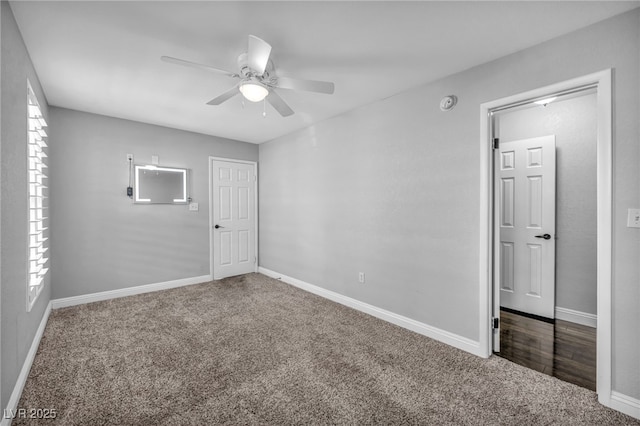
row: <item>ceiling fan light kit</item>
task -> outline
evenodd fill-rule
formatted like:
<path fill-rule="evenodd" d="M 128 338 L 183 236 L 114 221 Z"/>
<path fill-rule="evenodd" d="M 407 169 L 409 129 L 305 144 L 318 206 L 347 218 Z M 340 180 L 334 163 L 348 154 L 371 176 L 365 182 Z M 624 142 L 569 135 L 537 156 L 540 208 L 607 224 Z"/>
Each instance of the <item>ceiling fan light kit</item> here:
<path fill-rule="evenodd" d="M 248 81 L 244 82 L 240 82 L 239 89 L 246 100 L 253 102 L 259 102 L 265 99 L 269 93 L 269 91 L 266 86 L 258 82 L 252 81 Z"/>
<path fill-rule="evenodd" d="M 283 118 L 295 113 L 278 94 L 275 89 L 299 90 L 318 93 L 330 94 L 334 93 L 334 84 L 330 82 L 310 80 L 304 80 L 287 77 L 276 77 L 275 69 L 270 58 L 272 48 L 267 42 L 253 35 L 248 36 L 248 49 L 246 53 L 242 53 L 238 58 L 239 73 L 235 73 L 205 65 L 162 55 L 161 60 L 166 62 L 200 69 L 240 80 L 240 82 L 224 93 L 209 101 L 207 105 L 219 105 L 240 93 L 248 100 L 252 102 L 259 102 L 265 99 Z"/>

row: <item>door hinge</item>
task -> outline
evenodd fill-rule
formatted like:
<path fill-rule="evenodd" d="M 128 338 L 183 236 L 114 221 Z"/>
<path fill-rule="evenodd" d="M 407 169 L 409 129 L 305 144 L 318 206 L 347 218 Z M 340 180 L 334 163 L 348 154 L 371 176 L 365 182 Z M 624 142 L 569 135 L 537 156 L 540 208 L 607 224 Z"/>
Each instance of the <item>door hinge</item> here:
<path fill-rule="evenodd" d="M 494 138 L 493 140 L 493 144 L 492 146 L 494 150 L 497 149 L 499 149 L 499 138 Z"/>
<path fill-rule="evenodd" d="M 499 327 L 499 318 L 492 318 L 491 323 L 492 328 L 494 329 L 498 329 Z"/>

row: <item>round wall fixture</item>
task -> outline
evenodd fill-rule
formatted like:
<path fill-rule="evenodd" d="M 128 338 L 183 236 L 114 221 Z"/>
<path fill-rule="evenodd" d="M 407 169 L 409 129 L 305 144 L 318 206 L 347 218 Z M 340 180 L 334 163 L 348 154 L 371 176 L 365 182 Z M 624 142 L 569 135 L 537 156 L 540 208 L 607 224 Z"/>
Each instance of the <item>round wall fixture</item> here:
<path fill-rule="evenodd" d="M 449 96 L 445 96 L 440 102 L 440 109 L 443 111 L 449 111 L 454 108 L 457 102 L 457 98 L 454 94 Z"/>

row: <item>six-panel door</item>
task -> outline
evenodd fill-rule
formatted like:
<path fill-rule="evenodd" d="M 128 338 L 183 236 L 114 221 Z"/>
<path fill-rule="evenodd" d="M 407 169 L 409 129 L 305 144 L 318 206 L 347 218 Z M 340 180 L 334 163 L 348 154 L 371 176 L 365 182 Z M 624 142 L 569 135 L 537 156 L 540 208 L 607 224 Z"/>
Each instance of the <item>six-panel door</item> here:
<path fill-rule="evenodd" d="M 212 160 L 212 185 L 213 267 L 214 279 L 218 279 L 252 272 L 256 271 L 256 251 L 255 242 L 256 238 L 255 197 L 256 176 L 254 164 L 217 160 Z"/>
<path fill-rule="evenodd" d="M 555 136 L 544 137 L 501 143 L 499 150 L 497 169 L 497 187 L 499 226 L 500 230 L 499 249 L 499 264 L 500 302 L 501 306 L 549 318 L 554 318 L 555 302 L 555 174 Z"/>

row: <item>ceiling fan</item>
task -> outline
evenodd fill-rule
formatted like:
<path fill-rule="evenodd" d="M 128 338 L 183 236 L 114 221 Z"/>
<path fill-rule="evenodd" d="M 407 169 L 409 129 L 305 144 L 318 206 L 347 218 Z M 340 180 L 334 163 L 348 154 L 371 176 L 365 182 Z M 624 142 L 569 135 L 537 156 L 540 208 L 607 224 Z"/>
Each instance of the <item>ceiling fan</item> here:
<path fill-rule="evenodd" d="M 249 101 L 253 102 L 268 101 L 284 118 L 295 113 L 278 94 L 275 89 L 287 89 L 329 94 L 334 93 L 334 84 L 330 82 L 310 80 L 304 80 L 280 76 L 276 75 L 274 66 L 270 58 L 272 47 L 265 41 L 253 35 L 248 35 L 248 51 L 240 55 L 237 60 L 239 72 L 235 73 L 209 66 L 167 56 L 162 56 L 161 60 L 170 63 L 197 68 L 223 75 L 240 80 L 237 84 L 227 91 L 208 102 L 207 105 L 219 105 L 240 93 Z"/>

